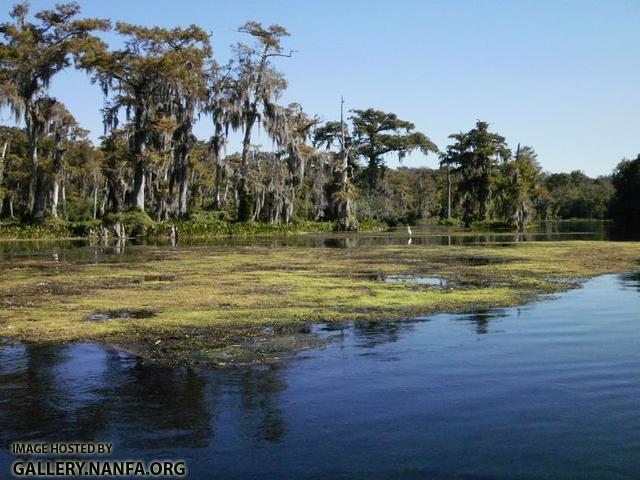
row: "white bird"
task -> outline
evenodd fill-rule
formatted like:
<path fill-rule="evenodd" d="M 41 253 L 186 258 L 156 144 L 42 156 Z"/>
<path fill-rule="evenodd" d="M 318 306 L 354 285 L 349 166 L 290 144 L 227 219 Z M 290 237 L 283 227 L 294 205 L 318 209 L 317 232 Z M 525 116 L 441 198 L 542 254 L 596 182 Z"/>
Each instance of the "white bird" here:
<path fill-rule="evenodd" d="M 408 234 L 411 238 L 412 235 L 412 232 L 410 226 L 407 226 L 407 230 Z"/>

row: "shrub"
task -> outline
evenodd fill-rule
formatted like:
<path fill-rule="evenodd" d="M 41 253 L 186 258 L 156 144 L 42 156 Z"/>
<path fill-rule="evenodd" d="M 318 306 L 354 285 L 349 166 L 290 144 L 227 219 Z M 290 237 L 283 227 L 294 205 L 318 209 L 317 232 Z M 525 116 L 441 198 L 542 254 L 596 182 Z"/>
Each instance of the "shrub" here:
<path fill-rule="evenodd" d="M 27 239 L 54 238 L 63 238 L 73 236 L 68 224 L 65 220 L 53 217 L 49 217 L 40 223 L 24 224 L 19 224 L 13 223 L 0 225 L 0 237 L 5 238 Z"/>
<path fill-rule="evenodd" d="M 129 236 L 145 236 L 147 233 L 147 229 L 151 229 L 155 226 L 155 222 L 149 217 L 147 213 L 139 209 L 133 209 L 128 211 L 116 213 L 108 214 L 105 216 L 104 223 L 108 225 L 115 225 L 116 223 L 120 223 L 124 226 L 126 235 Z"/>
<path fill-rule="evenodd" d="M 464 224 L 462 220 L 457 218 L 443 218 L 438 221 L 438 225 L 447 226 L 463 226 Z"/>
<path fill-rule="evenodd" d="M 487 220 L 483 221 L 472 222 L 471 228 L 475 230 L 487 231 L 506 230 L 512 230 L 515 228 L 507 222 L 498 220 Z"/>
<path fill-rule="evenodd" d="M 79 236 L 86 237 L 92 234 L 98 234 L 103 223 L 99 220 L 88 220 L 86 221 L 72 222 L 70 225 L 70 229 L 74 237 L 75 236 Z"/>

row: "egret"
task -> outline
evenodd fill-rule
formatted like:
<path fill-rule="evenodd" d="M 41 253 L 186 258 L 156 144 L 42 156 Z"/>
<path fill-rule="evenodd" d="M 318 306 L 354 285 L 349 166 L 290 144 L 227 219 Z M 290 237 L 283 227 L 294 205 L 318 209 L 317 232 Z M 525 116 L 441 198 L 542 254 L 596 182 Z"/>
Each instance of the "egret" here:
<path fill-rule="evenodd" d="M 410 226 L 407 226 L 407 231 L 410 238 L 412 236 L 412 232 Z"/>

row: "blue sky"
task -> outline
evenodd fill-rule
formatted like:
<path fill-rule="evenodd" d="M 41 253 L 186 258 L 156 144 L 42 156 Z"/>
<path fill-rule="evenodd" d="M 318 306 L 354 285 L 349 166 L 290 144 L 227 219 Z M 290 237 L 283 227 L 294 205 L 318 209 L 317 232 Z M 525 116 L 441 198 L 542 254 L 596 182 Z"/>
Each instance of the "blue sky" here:
<path fill-rule="evenodd" d="M 446 147 L 448 134 L 472 128 L 477 119 L 486 120 L 514 146 L 518 143 L 534 146 L 544 169 L 555 172 L 580 169 L 591 175 L 608 174 L 622 157 L 635 157 L 640 151 L 640 1 L 636 0 L 439 1 L 281 0 L 183 0 L 178 2 L 163 0 L 80 0 L 84 15 L 104 17 L 143 25 L 185 26 L 195 22 L 213 33 L 212 42 L 216 56 L 223 61 L 230 55 L 229 45 L 245 38 L 235 29 L 247 20 L 283 24 L 291 33 L 285 47 L 297 50 L 292 59 L 279 59 L 278 64 L 290 82 L 282 103 L 297 101 L 309 112 L 328 120 L 339 116 L 339 97 L 344 95 L 347 108 L 374 108 L 391 111 L 412 122 L 442 148 Z M 50 93 L 66 103 L 74 115 L 97 138 L 102 132 L 101 116 L 102 95 L 83 73 L 68 71 L 55 78 Z M 437 157 L 414 154 L 403 164 L 436 166 Z M 205 118 L 195 131 L 201 139 L 209 137 L 209 124 Z M 53 1 L 32 0 L 32 10 L 52 7 Z M 398 162 L 391 157 L 388 164 L 395 166 Z M 234 138 L 231 150 L 239 144 Z M 10 121 L 5 112 L 1 120 Z"/>

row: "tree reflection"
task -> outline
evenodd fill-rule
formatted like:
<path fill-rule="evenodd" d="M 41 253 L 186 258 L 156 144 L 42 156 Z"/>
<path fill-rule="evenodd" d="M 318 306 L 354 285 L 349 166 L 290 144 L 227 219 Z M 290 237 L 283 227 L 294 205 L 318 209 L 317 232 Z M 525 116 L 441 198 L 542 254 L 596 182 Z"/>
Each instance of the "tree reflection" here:
<path fill-rule="evenodd" d="M 489 333 L 490 322 L 498 318 L 502 318 L 508 316 L 504 310 L 491 309 L 489 310 L 483 310 L 460 316 L 459 320 L 472 324 L 475 328 L 476 333 L 479 335 L 483 335 Z"/>
<path fill-rule="evenodd" d="M 280 405 L 279 394 L 287 388 L 283 378 L 280 365 L 273 364 L 245 369 L 240 372 L 240 403 L 243 411 L 242 420 L 243 429 L 256 439 L 271 442 L 279 442 L 286 433 L 285 425 Z"/>
<path fill-rule="evenodd" d="M 353 332 L 354 336 L 359 342 L 359 347 L 364 348 L 373 348 L 379 345 L 387 343 L 393 343 L 399 340 L 405 335 L 411 332 L 415 328 L 413 322 L 391 321 L 377 321 L 358 321 L 353 323 Z"/>
<path fill-rule="evenodd" d="M 250 437 L 269 442 L 279 442 L 286 433 L 279 395 L 286 389 L 282 366 L 277 365 L 221 370 L 182 368 L 162 368 L 141 363 L 138 359 L 93 344 L 28 346 L 17 344 L 0 346 L 0 440 L 5 449 L 13 441 L 39 440 L 62 441 L 112 441 L 123 449 L 190 448 L 206 447 L 214 440 L 216 423 L 223 417 L 225 422 L 236 425 Z"/>
<path fill-rule="evenodd" d="M 126 432 L 121 440 L 124 445 L 135 448 L 158 448 L 175 446 L 186 447 L 205 447 L 214 435 L 212 419 L 217 407 L 218 392 L 215 388 L 207 395 L 207 379 L 195 370 L 184 368 L 162 368 L 144 365 L 136 361 L 133 367 L 128 367 L 112 355 L 107 376 L 111 378 L 106 385 L 113 385 L 105 397 L 114 420 L 119 423 L 119 430 Z"/>
<path fill-rule="evenodd" d="M 635 287 L 639 292 L 640 290 L 640 272 L 634 272 L 624 275 L 622 278 L 623 283 L 627 286 L 634 288 Z"/>
<path fill-rule="evenodd" d="M 51 370 L 60 360 L 62 347 L 55 348 L 36 346 L 13 345 L 2 348 L 2 363 L 0 379 L 2 394 L 0 398 L 0 418 L 2 443 L 5 449 L 12 438 L 35 439 L 44 428 L 53 431 L 64 430 L 60 423 L 64 416 L 56 412 L 56 400 L 58 396 L 54 379 Z M 33 396 L 33 390 L 37 390 L 38 394 Z"/>

